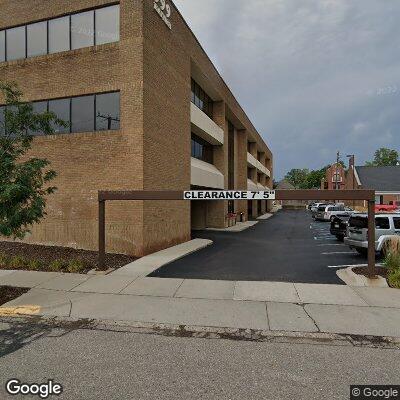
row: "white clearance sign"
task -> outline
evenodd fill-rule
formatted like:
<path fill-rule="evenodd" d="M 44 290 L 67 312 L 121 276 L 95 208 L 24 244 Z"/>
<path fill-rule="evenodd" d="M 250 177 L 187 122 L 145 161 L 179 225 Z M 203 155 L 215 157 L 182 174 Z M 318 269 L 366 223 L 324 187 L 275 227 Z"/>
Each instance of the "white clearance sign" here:
<path fill-rule="evenodd" d="M 184 191 L 184 200 L 210 200 L 208 201 L 223 200 L 275 200 L 275 191 Z"/>

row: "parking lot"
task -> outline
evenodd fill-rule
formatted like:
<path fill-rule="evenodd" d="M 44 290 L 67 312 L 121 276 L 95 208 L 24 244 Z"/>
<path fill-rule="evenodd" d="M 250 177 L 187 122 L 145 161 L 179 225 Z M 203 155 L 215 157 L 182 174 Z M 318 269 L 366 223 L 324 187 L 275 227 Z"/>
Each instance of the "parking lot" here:
<path fill-rule="evenodd" d="M 366 259 L 340 242 L 329 233 L 330 223 L 314 221 L 306 210 L 297 210 L 289 211 L 285 210 L 279 212 L 271 218 L 260 222 L 255 226 L 241 233 L 232 233 L 203 231 L 195 233 L 194 237 L 210 239 L 214 241 L 213 245 L 163 267 L 151 274 L 152 277 L 195 279 L 228 280 L 237 281 L 271 281 L 334 284 L 344 284 L 336 275 L 336 270 L 352 265 L 366 264 Z"/>

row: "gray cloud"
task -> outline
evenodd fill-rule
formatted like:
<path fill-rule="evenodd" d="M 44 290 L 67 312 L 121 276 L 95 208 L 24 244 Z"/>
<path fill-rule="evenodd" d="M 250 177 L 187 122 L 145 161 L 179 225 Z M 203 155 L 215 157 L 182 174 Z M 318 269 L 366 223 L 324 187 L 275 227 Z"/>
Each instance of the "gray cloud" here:
<path fill-rule="evenodd" d="M 213 61 L 264 138 L 275 154 L 276 175 L 279 179 L 288 169 L 300 167 L 317 168 L 334 161 L 337 149 L 344 154 L 355 154 L 359 164 L 371 159 L 374 151 L 383 146 L 400 149 L 400 23 L 400 2 L 396 0 L 209 0 L 196 1 L 177 0 L 175 2 Z"/>

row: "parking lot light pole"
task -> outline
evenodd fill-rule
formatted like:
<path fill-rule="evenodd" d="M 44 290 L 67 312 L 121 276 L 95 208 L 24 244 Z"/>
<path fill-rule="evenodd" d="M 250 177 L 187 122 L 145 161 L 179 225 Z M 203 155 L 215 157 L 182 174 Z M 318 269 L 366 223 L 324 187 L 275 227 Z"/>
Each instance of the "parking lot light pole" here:
<path fill-rule="evenodd" d="M 375 233 L 375 201 L 368 200 L 368 205 L 368 274 L 370 278 L 374 278 L 376 276 L 375 263 Z"/>

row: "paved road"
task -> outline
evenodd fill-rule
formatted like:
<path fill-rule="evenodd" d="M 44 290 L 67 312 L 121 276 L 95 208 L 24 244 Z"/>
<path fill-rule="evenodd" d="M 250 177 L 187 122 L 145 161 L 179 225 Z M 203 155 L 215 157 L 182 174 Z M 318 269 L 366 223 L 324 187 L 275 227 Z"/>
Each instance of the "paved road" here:
<path fill-rule="evenodd" d="M 327 268 L 339 266 L 364 263 L 367 261 L 345 246 L 329 233 L 329 223 L 314 222 L 309 214 L 304 210 L 295 211 L 281 211 L 268 220 L 259 222 L 255 227 L 240 233 L 210 232 L 209 231 L 196 233 L 196 237 L 212 239 L 215 243 L 209 247 L 166 266 L 161 268 L 149 276 L 155 277 L 195 279 L 261 281 L 274 281 L 329 284 L 343 284 L 336 274 L 337 268 Z"/>
<path fill-rule="evenodd" d="M 24 382 L 44 382 L 51 378 L 64 386 L 64 393 L 59 397 L 52 398 L 79 400 L 150 399 L 192 400 L 203 399 L 235 400 L 250 399 L 254 400 L 277 399 L 348 399 L 350 384 L 399 384 L 398 370 L 400 351 L 394 350 L 329 343 L 299 344 L 282 338 L 282 343 L 254 342 L 185 338 L 92 330 L 41 329 L 37 326 L 14 325 L 7 327 L 0 325 L 0 399 L 26 399 L 5 394 L 5 382 L 11 378 L 17 378 Z"/>

